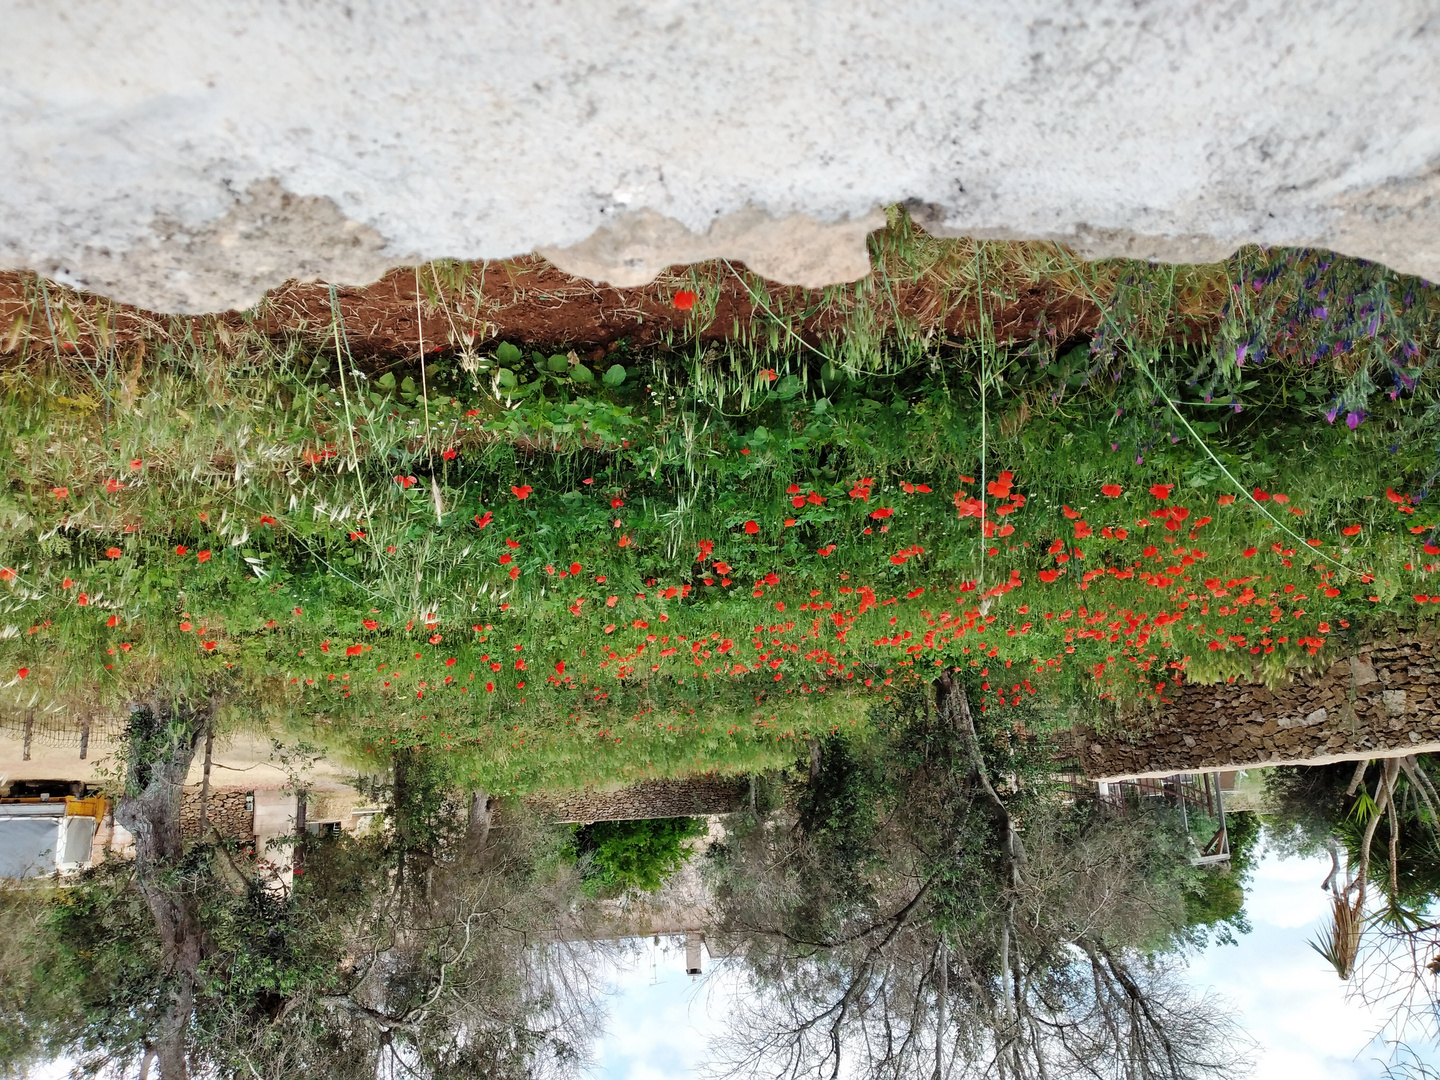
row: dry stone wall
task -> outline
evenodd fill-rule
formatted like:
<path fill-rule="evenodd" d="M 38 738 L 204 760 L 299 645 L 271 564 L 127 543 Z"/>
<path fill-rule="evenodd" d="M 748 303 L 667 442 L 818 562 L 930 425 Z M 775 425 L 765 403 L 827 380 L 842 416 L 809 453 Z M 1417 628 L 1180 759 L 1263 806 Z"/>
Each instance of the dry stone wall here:
<path fill-rule="evenodd" d="M 254 837 L 253 804 L 249 804 L 250 792 L 242 790 L 211 791 L 206 812 L 207 819 L 224 839 L 248 841 Z M 200 792 L 185 792 L 181 810 L 181 834 L 188 839 L 198 839 L 200 835 Z"/>
<path fill-rule="evenodd" d="M 1148 731 L 1127 739 L 1098 734 L 1081 726 L 1073 732 L 1075 754 L 1086 774 L 1097 779 L 1127 776 L 1159 775 L 1202 768 L 1226 768 L 1440 748 L 1440 672 L 1440 640 L 1428 635 L 1377 641 L 1320 673 L 1296 675 L 1287 685 L 1271 689 L 1259 684 L 1186 685 L 1174 705 L 1156 719 Z"/>
<path fill-rule="evenodd" d="M 747 806 L 749 801 L 749 780 L 745 777 L 700 776 L 682 779 L 645 781 L 627 788 L 609 791 L 581 790 L 547 793 L 528 797 L 525 801 L 526 807 L 556 822 L 591 822 L 709 815 L 735 812 Z"/>

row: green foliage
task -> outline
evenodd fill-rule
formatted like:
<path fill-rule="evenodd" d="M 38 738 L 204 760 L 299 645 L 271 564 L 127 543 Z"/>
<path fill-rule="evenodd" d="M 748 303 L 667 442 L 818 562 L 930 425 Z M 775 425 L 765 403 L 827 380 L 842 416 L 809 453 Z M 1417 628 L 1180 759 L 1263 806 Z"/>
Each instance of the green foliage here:
<path fill-rule="evenodd" d="M 1263 828 L 1260 816 L 1250 812 L 1229 812 L 1226 817 L 1231 856 L 1229 864 L 1194 868 L 1185 896 L 1188 936 L 1198 944 L 1205 944 L 1212 936 L 1220 944 L 1235 944 L 1237 934 L 1250 933 L 1251 926 L 1244 910 L 1245 890 L 1251 879 L 1260 853 Z"/>
<path fill-rule="evenodd" d="M 0 985 L 0 1076 L 23 1074 L 24 1066 L 74 1048 L 86 1053 L 102 1052 L 120 1061 L 136 1054 L 154 1027 L 156 1010 L 168 986 L 153 918 L 132 883 L 132 867 L 117 861 L 107 861 L 86 874 L 80 887 L 68 889 L 0 890 L 0 933 L 3 937 L 4 976 Z"/>
<path fill-rule="evenodd" d="M 981 706 L 1006 710 L 1037 692 L 1068 705 L 1165 700 L 1179 680 L 1283 673 L 1368 622 L 1428 612 L 1435 522 L 1417 503 L 1435 460 L 1424 433 L 1437 396 L 1431 292 L 1389 276 L 1394 302 L 1397 396 L 1369 399 L 1359 427 L 1326 424 L 1313 402 L 1348 391 L 1353 368 L 1310 362 L 1308 347 L 1277 347 L 1233 385 L 1234 403 L 1202 400 L 1194 342 L 1178 326 L 1227 302 L 1175 272 L 1132 265 L 1082 268 L 1052 250 L 1045 271 L 1072 292 L 1096 291 L 1109 321 L 1093 349 L 1046 340 L 1010 345 L 987 331 L 958 347 L 941 337 L 801 339 L 804 315 L 749 278 L 775 342 L 626 352 L 596 385 L 568 360 L 498 343 L 491 357 L 463 350 L 424 367 L 334 358 L 335 340 L 275 342 L 233 358 L 202 341 L 167 340 L 132 370 L 112 354 L 53 365 L 21 361 L 4 373 L 0 564 L 6 571 L 3 708 L 117 706 L 158 684 L 205 687 L 238 714 L 264 717 L 362 767 L 389 746 L 445 748 L 458 780 L 500 792 L 706 771 L 774 769 L 806 738 L 861 725 L 868 706 L 927 682 L 937 668 L 1012 666 Z M 903 278 L 948 280 L 988 296 L 996 251 L 977 247 L 962 265 L 898 222 L 881 257 Z M 1253 273 L 1243 258 L 1230 270 L 1261 285 L 1268 307 L 1231 313 L 1279 341 L 1287 277 Z M 855 318 L 889 301 L 857 291 Z M 1343 316 L 1356 326 L 1378 293 Z M 1367 344 L 1375 372 L 1395 367 Z M 1059 708 L 1036 729 L 1069 719 Z"/>
<path fill-rule="evenodd" d="M 619 896 L 629 893 L 652 892 L 659 890 L 667 879 L 682 867 L 688 856 L 688 842 L 706 834 L 706 819 L 684 817 L 595 823 L 576 828 L 571 852 L 575 858 L 586 860 L 583 889 L 591 896 Z"/>
<path fill-rule="evenodd" d="M 1338 834 L 1350 804 L 1345 792 L 1355 772 L 1355 763 L 1341 763 L 1316 766 L 1277 766 L 1263 771 L 1265 803 L 1268 811 L 1264 818 L 1269 845 L 1284 857 L 1313 855 L 1323 851 L 1328 839 Z"/>

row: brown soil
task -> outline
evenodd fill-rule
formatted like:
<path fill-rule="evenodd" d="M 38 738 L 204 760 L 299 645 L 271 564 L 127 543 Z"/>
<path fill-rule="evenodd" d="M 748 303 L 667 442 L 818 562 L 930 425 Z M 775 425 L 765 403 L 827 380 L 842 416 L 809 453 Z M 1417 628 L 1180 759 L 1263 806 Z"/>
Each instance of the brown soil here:
<path fill-rule="evenodd" d="M 338 304 L 353 353 L 371 358 L 399 358 L 450 347 L 469 341 L 505 340 L 545 350 L 573 348 L 595 359 L 627 340 L 632 347 L 693 340 L 715 341 L 753 332 L 755 321 L 766 317 L 739 276 L 723 263 L 695 269 L 719 290 L 714 318 L 703 324 L 671 303 L 674 292 L 689 285 L 691 268 L 679 268 L 646 288 L 618 289 L 569 276 L 539 257 L 469 265 L 461 289 L 448 282 L 443 303 L 432 307 L 444 269 L 421 267 L 428 289 L 417 320 L 417 270 L 397 268 L 372 286 L 338 289 Z M 163 316 L 48 285 L 49 315 L 34 275 L 0 272 L 0 352 L 14 353 L 23 347 L 51 352 L 53 339 L 69 355 L 95 356 L 102 342 L 96 317 L 108 310 L 115 341 L 122 346 L 144 339 L 213 339 L 222 349 L 251 330 L 276 338 L 297 334 L 329 339 L 332 324 L 328 286 L 291 283 L 269 294 L 253 312 L 200 317 Z M 996 340 L 1021 343 L 1043 333 L 1060 343 L 1087 336 L 1099 325 L 1099 311 L 1090 300 L 1064 291 L 1053 281 L 1021 286 L 990 315 Z M 942 283 L 890 280 L 885 287 L 890 298 L 868 322 L 867 332 L 890 333 L 898 318 L 912 327 L 958 341 L 976 333 L 976 304 L 947 298 Z M 764 300 L 773 312 L 795 313 L 790 327 L 810 344 L 845 333 L 855 294 L 772 286 Z"/>

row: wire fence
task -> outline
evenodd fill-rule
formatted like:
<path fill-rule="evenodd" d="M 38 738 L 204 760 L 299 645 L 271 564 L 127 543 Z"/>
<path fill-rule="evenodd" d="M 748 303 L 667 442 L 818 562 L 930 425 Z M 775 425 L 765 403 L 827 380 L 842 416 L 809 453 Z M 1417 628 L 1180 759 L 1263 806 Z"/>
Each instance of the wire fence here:
<path fill-rule="evenodd" d="M 28 761 L 39 747 L 74 748 L 78 760 L 87 760 L 98 745 L 117 741 L 123 737 L 128 719 L 127 714 L 100 712 L 81 715 L 33 710 L 0 714 L 0 740 L 20 743 L 22 760 Z"/>

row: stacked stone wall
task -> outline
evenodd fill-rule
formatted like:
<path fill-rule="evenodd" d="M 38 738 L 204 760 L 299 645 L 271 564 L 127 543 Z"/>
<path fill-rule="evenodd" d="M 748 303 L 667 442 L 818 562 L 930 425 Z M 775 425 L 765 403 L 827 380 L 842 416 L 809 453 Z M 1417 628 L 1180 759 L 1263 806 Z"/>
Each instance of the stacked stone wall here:
<path fill-rule="evenodd" d="M 1429 634 L 1373 642 L 1319 674 L 1297 674 L 1285 685 L 1273 688 L 1253 683 L 1184 686 L 1176 703 L 1130 737 L 1097 734 L 1081 726 L 1073 732 L 1075 753 L 1086 775 L 1097 778 L 1168 773 L 1203 768 L 1243 767 L 1319 758 L 1359 757 L 1413 749 L 1433 749 L 1440 740 L 1440 640 Z"/>
<path fill-rule="evenodd" d="M 541 793 L 524 799 L 526 807 L 556 822 L 590 823 L 599 821 L 632 820 L 731 813 L 742 809 L 749 804 L 749 780 L 745 777 L 700 776 L 691 778 L 644 781 L 627 788 L 609 791 L 583 790 Z"/>
<path fill-rule="evenodd" d="M 211 790 L 206 811 L 207 820 L 224 839 L 248 841 L 254 837 L 253 809 L 247 809 L 247 799 L 251 793 L 243 790 Z M 198 790 L 185 793 L 181 810 L 181 833 L 188 839 L 198 839 L 200 835 L 200 818 L 201 798 Z"/>

